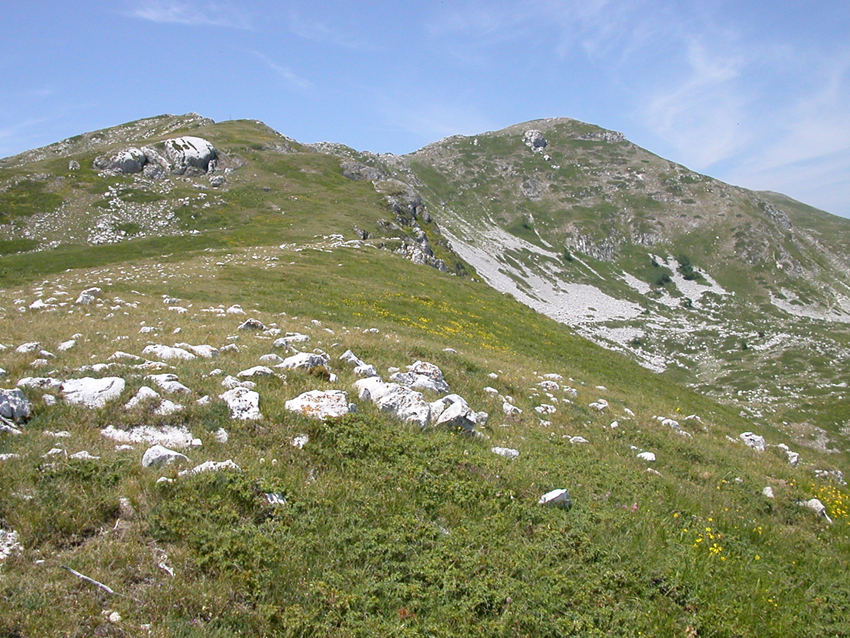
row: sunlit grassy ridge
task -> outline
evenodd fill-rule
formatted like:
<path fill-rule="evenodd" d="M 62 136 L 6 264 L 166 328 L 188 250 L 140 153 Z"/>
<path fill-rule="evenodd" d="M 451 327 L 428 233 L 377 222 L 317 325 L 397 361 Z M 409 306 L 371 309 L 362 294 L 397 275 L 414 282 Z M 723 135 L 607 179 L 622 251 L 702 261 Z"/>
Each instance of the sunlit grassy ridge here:
<path fill-rule="evenodd" d="M 218 249 L 181 261 L 145 261 L 59 274 L 44 283 L 6 291 L 6 298 L 30 301 L 99 284 L 105 290 L 102 304 L 37 312 L 6 307 L 3 342 L 12 345 L 37 340 L 48 350 L 77 333 L 79 345 L 51 360 L 46 372 L 68 379 L 80 365 L 105 361 L 116 349 L 139 355 L 146 343 L 238 344 L 240 352 L 175 364 L 174 371 L 194 395 L 172 397 L 187 408 L 171 418 L 124 410 L 122 406 L 146 380 L 129 366 L 109 370 L 129 380 L 123 397 L 98 411 L 66 405 L 42 406 L 34 390 L 35 414 L 21 435 L 0 438 L 0 452 L 21 455 L 0 463 L 0 520 L 18 533 L 24 551 L 5 560 L 0 585 L 5 610 L 0 625 L 8 635 L 87 635 L 93 631 L 156 636 L 318 635 L 687 635 L 728 636 L 843 635 L 850 588 L 846 582 L 848 539 L 847 489 L 811 473 L 832 465 L 808 450 L 796 469 L 774 448 L 760 454 L 726 438 L 753 426 L 736 414 L 589 343 L 484 285 L 421 268 L 372 248 L 332 248 L 321 242 L 309 249 Z M 385 372 L 421 359 L 437 363 L 454 391 L 491 415 L 482 439 L 406 426 L 356 398 L 350 387 L 356 377 L 337 358 L 347 348 Z M 321 348 L 331 355 L 335 384 L 299 371 L 258 381 L 263 421 L 233 422 L 222 402 L 195 407 L 193 398 L 221 393 L 220 378 L 203 376 L 216 366 L 233 375 L 273 350 L 270 337 L 235 330 L 244 317 L 202 311 L 235 303 L 267 325 L 312 336 L 305 349 Z M 145 470 L 138 463 L 145 446 L 122 452 L 99 434 L 100 427 L 164 423 L 188 426 L 204 446 L 186 451 L 192 462 L 232 459 L 244 470 L 177 478 L 174 470 Z M 282 404 L 306 389 L 347 388 L 359 413 L 326 424 L 288 413 Z M 0 358 L 11 379 L 43 373 L 28 368 L 33 357 L 8 350 Z M 539 495 L 560 486 L 571 490 L 572 510 L 538 506 Z M 523 415 L 507 418 L 486 385 L 511 396 Z M 817 496 L 827 505 L 833 525 L 796 503 Z M 538 385 L 546 372 L 563 375 L 555 402 Z M 100 460 L 42 456 L 56 445 L 69 454 L 85 449 Z M 113 597 L 59 567 L 63 564 L 113 588 Z M 677 417 L 693 438 L 683 437 L 652 417 Z M 640 449 L 656 452 L 655 475 L 635 456 Z M 512 462 L 489 451 L 497 445 L 521 450 Z M 161 296 L 179 297 L 185 314 L 167 309 Z M 121 496 L 129 498 L 136 515 L 120 514 Z M 540 417 L 534 406 L 554 404 L 558 412 Z M 602 414 L 587 406 L 601 397 L 610 403 Z M 760 430 L 772 444 L 785 440 L 768 427 Z M 291 445 L 300 433 L 311 437 L 302 450 Z M 286 505 L 270 505 L 267 492 L 285 497 Z M 231 434 L 227 444 L 214 439 L 220 426 Z M 103 611 L 118 611 L 121 621 L 110 625 Z M 767 484 L 777 492 L 774 501 L 760 495 Z M 47 436 L 61 429 L 72 433 L 68 440 Z M 177 479 L 172 484 L 155 484 L 161 474 Z M 138 333 L 142 322 L 156 332 Z M 683 421 L 695 412 L 703 421 Z"/>

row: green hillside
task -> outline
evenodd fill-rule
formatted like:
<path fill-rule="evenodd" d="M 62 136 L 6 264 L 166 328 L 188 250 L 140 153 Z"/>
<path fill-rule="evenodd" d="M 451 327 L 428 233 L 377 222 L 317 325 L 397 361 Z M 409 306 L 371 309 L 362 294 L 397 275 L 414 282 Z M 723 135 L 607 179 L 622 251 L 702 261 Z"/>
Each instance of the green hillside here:
<path fill-rule="evenodd" d="M 16 423 L 10 413 L 0 437 L 0 636 L 806 636 L 849 635 L 850 493 L 842 478 L 848 455 L 804 445 L 778 414 L 742 414 L 740 405 L 648 370 L 622 353 L 605 349 L 488 284 L 456 247 L 454 217 L 468 192 L 449 194 L 425 166 L 337 147 L 305 147 L 251 121 L 215 123 L 186 116 L 142 121 L 0 161 L 1 188 L 22 202 L 20 185 L 51 203 L 32 214 L 15 212 L 2 228 L 7 254 L 0 258 L 0 385 L 11 390 L 28 377 L 57 380 L 22 383 L 32 414 Z M 360 377 L 342 357 L 349 350 L 386 380 L 418 361 L 431 362 L 475 414 L 475 426 L 416 426 L 383 409 L 353 387 Z M 93 157 L 186 134 L 209 140 L 220 153 L 214 172 L 154 178 L 92 170 Z M 170 465 L 142 467 L 151 441 L 126 439 L 140 426 L 180 428 L 190 438 L 174 449 L 189 458 Z M 313 390 L 345 392 L 355 411 L 322 421 L 288 409 L 285 403 Z M 121 392 L 95 409 L 72 402 L 69 380 L 122 378 Z M 254 382 L 262 418 L 238 419 L 222 397 L 227 383 Z M 95 246 L 85 232 L 108 217 L 95 202 L 108 200 L 108 213 L 126 227 Z M 280 360 L 310 354 L 323 360 L 304 369 L 275 368 Z M 556 488 L 568 490 L 572 507 L 537 502 Z M 169 392 L 150 375 L 173 373 L 186 390 Z M 602 275 L 616 271 L 607 262 L 574 255 Z M 744 431 L 765 437 L 763 452 L 744 445 Z M 232 463 L 206 472 L 178 474 L 208 461 Z M 810 438 L 835 427 L 823 420 L 811 420 Z M 127 407 L 143 385 L 160 394 Z M 258 365 L 269 366 L 270 376 L 236 376 Z M 195 356 L 165 359 L 163 345 Z M 421 390 L 428 404 L 449 393 Z M 746 359 L 729 383 L 745 382 Z M 826 508 L 821 515 L 805 503 L 816 497 Z M 535 240 L 521 224 L 514 234 Z M 251 317 L 264 325 L 239 329 Z"/>

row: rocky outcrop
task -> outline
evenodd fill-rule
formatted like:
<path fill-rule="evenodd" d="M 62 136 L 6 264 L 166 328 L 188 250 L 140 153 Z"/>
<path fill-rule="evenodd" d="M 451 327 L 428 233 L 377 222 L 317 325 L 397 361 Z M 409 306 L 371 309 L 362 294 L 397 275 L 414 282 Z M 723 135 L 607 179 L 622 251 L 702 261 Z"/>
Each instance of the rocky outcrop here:
<path fill-rule="evenodd" d="M 541 131 L 534 129 L 525 131 L 523 135 L 523 143 L 534 151 L 542 151 L 547 145 L 547 141 Z"/>
<path fill-rule="evenodd" d="M 217 150 L 210 142 L 201 138 L 190 136 L 167 139 L 162 146 L 162 153 L 150 146 L 124 148 L 110 154 L 96 157 L 93 163 L 95 169 L 116 173 L 129 174 L 144 173 L 146 177 L 157 179 L 164 177 L 168 174 L 183 175 L 198 175 L 214 171 L 219 157 Z"/>

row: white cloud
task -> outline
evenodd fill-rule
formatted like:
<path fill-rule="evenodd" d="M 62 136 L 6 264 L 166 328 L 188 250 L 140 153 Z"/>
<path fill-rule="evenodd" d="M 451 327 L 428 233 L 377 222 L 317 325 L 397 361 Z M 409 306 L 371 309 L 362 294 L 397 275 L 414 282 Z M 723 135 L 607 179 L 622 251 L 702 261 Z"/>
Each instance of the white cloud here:
<path fill-rule="evenodd" d="M 199 5 L 179 0 L 149 0 L 128 12 L 128 16 L 158 23 L 177 24 L 192 26 L 213 26 L 249 30 L 253 28 L 247 15 L 231 5 L 212 3 Z"/>
<path fill-rule="evenodd" d="M 308 80 L 298 75 L 290 68 L 280 64 L 261 52 L 256 51 L 252 51 L 253 55 L 260 59 L 271 71 L 288 82 L 292 86 L 302 91 L 306 91 L 313 88 L 313 84 Z"/>

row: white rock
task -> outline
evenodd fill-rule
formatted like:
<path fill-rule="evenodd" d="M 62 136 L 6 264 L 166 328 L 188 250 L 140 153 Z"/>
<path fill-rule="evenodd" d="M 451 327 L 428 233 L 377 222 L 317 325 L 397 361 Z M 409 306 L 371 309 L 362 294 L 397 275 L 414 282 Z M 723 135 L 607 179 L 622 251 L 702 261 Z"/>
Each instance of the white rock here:
<path fill-rule="evenodd" d="M 276 354 L 267 354 L 260 357 L 259 361 L 263 363 L 269 363 L 274 364 L 282 362 L 283 358 Z"/>
<path fill-rule="evenodd" d="M 263 418 L 259 410 L 259 401 L 260 397 L 257 392 L 241 387 L 236 387 L 218 396 L 227 404 L 231 411 L 231 418 L 242 420 L 258 420 Z"/>
<path fill-rule="evenodd" d="M 501 447 L 492 447 L 491 452 L 509 459 L 514 459 L 518 458 L 520 454 L 519 450 L 509 448 Z"/>
<path fill-rule="evenodd" d="M 465 401 L 461 399 L 452 403 L 442 411 L 439 417 L 435 418 L 432 412 L 432 422 L 435 427 L 446 427 L 452 429 L 461 429 L 468 432 L 473 430 L 477 422 L 477 414 L 469 408 Z"/>
<path fill-rule="evenodd" d="M 102 290 L 97 287 L 92 287 L 82 291 L 76 300 L 75 303 L 79 305 L 89 305 L 102 296 Z"/>
<path fill-rule="evenodd" d="M 18 540 L 18 533 L 13 530 L 6 530 L 0 529 L 0 561 L 3 561 L 13 555 L 22 551 L 22 547 Z"/>
<path fill-rule="evenodd" d="M 495 396 L 499 394 L 498 390 L 494 388 L 487 386 L 483 388 L 483 389 L 485 393 Z"/>
<path fill-rule="evenodd" d="M 393 383 L 383 383 L 379 377 L 373 377 L 359 380 L 354 384 L 361 399 L 370 400 L 376 404 L 378 408 L 393 415 L 402 421 L 415 423 L 424 429 L 430 422 L 431 411 L 429 405 L 422 394 L 408 387 Z"/>
<path fill-rule="evenodd" d="M 301 434 L 294 437 L 291 442 L 292 446 L 298 449 L 302 449 L 309 441 L 309 435 L 305 434 Z"/>
<path fill-rule="evenodd" d="M 600 412 L 604 410 L 609 406 L 608 402 L 604 399 L 600 399 L 597 401 L 589 404 L 589 408 L 590 407 Z"/>
<path fill-rule="evenodd" d="M 309 417 L 323 420 L 340 417 L 351 412 L 346 392 L 339 390 L 324 391 L 314 390 L 302 394 L 292 400 L 286 401 L 285 408 L 290 411 L 297 412 Z"/>
<path fill-rule="evenodd" d="M 656 455 L 652 452 L 642 452 L 637 455 L 637 458 L 643 460 L 647 462 L 656 462 Z"/>
<path fill-rule="evenodd" d="M 70 403 L 81 404 L 90 408 L 102 408 L 107 402 L 120 396 L 126 385 L 125 379 L 118 377 L 107 377 L 99 379 L 84 377 L 85 378 L 65 381 L 60 388 L 64 401 Z"/>
<path fill-rule="evenodd" d="M 4 454 L 0 454 L 0 462 L 16 459 L 20 458 L 20 455 L 15 453 L 2 453 Z"/>
<path fill-rule="evenodd" d="M 167 448 L 161 445 L 155 445 L 146 450 L 141 461 L 143 467 L 159 467 L 176 463 L 189 461 L 188 457 L 176 451 Z"/>
<path fill-rule="evenodd" d="M 219 428 L 214 434 L 216 442 L 224 444 L 227 443 L 229 439 L 229 435 L 227 431 L 223 428 Z"/>
<path fill-rule="evenodd" d="M 555 489 L 541 496 L 538 501 L 538 504 L 549 505 L 560 505 L 569 508 L 571 505 L 571 499 L 567 489 Z"/>
<path fill-rule="evenodd" d="M 21 389 L 0 389 L 0 416 L 15 422 L 20 423 L 30 418 L 31 411 L 31 404 Z"/>
<path fill-rule="evenodd" d="M 533 409 L 540 414 L 553 414 L 557 412 L 557 408 L 550 404 L 541 404 Z"/>
<path fill-rule="evenodd" d="M 153 411 L 154 414 L 160 416 L 167 416 L 182 411 L 184 407 L 165 398 Z"/>
<path fill-rule="evenodd" d="M 572 436 L 569 440 L 571 444 L 584 444 L 588 443 L 588 440 L 581 436 Z"/>
<path fill-rule="evenodd" d="M 790 450 L 786 450 L 786 454 L 788 459 L 789 464 L 796 467 L 800 461 L 800 457 L 799 453 L 794 452 Z"/>
<path fill-rule="evenodd" d="M 177 375 L 170 373 L 163 373 L 165 374 L 148 375 L 146 378 L 152 381 L 165 392 L 170 393 L 176 393 L 191 394 L 191 390 L 183 384 L 179 382 Z"/>
<path fill-rule="evenodd" d="M 220 351 L 215 347 L 208 345 L 193 345 L 186 343 L 178 343 L 173 347 L 188 351 L 197 356 L 203 358 L 211 358 L 219 354 Z"/>
<path fill-rule="evenodd" d="M 163 360 L 170 360 L 174 359 L 185 360 L 192 360 L 196 358 L 196 356 L 190 352 L 181 348 L 175 348 L 157 344 L 153 344 L 145 347 L 142 352 L 143 355 L 155 356 Z"/>
<path fill-rule="evenodd" d="M 101 435 L 119 443 L 144 443 L 150 445 L 157 445 L 181 449 L 201 446 L 200 440 L 193 437 L 190 431 L 184 427 L 171 426 L 167 425 L 157 427 L 144 425 L 135 427 L 128 430 L 122 430 L 110 425 L 101 430 Z"/>
<path fill-rule="evenodd" d="M 289 357 L 285 359 L 280 363 L 275 366 L 276 368 L 289 369 L 310 369 L 321 366 L 327 366 L 329 362 L 329 358 L 325 355 L 302 352 Z"/>
<path fill-rule="evenodd" d="M 827 522 L 832 523 L 832 519 L 827 514 L 826 508 L 822 502 L 818 498 L 814 498 L 805 502 L 804 505 L 809 508 L 813 510 L 817 514 L 821 516 L 827 520 Z"/>
<path fill-rule="evenodd" d="M 762 495 L 766 497 L 767 498 L 774 499 L 775 497 L 773 488 L 770 486 L 766 486 L 762 491 Z"/>
<path fill-rule="evenodd" d="M 20 388 L 29 388 L 47 391 L 55 391 L 60 389 L 62 385 L 62 381 L 51 377 L 24 377 L 18 381 L 17 386 Z"/>
<path fill-rule="evenodd" d="M 68 457 L 72 459 L 83 460 L 98 460 L 101 458 L 98 456 L 93 456 L 87 451 L 84 450 L 71 455 Z"/>
<path fill-rule="evenodd" d="M 751 432 L 744 432 L 739 435 L 739 437 L 747 446 L 752 448 L 759 452 L 763 452 L 767 446 L 764 438 Z"/>
<path fill-rule="evenodd" d="M 266 326 L 258 320 L 249 317 L 246 321 L 239 325 L 237 329 L 239 330 L 248 331 L 246 330 L 257 331 L 266 330 Z"/>
<path fill-rule="evenodd" d="M 510 416 L 522 414 L 523 411 L 519 408 L 506 401 L 504 401 L 502 407 L 504 414 Z"/>
<path fill-rule="evenodd" d="M 136 395 L 124 405 L 125 409 L 130 410 L 137 408 L 143 403 L 160 399 L 160 395 L 150 387 L 146 386 L 141 386 Z"/>
<path fill-rule="evenodd" d="M 233 471 L 242 472 L 241 468 L 236 463 L 230 459 L 221 462 L 207 461 L 191 469 L 178 472 L 178 476 L 189 476 L 214 471 Z"/>
<path fill-rule="evenodd" d="M 269 368 L 265 366 L 254 366 L 254 367 L 241 371 L 237 373 L 237 377 L 250 377 L 269 376 L 273 376 L 274 372 Z"/>
<path fill-rule="evenodd" d="M 427 362 L 418 361 L 407 367 L 408 372 L 404 373 L 399 372 L 392 374 L 390 378 L 393 382 L 408 386 L 417 390 L 426 390 L 441 394 L 445 394 L 451 391 L 444 379 L 442 371 L 435 365 Z"/>
<path fill-rule="evenodd" d="M 256 383 L 249 381 L 242 381 L 235 377 L 230 375 L 228 375 L 222 380 L 221 385 L 227 389 L 231 389 L 239 387 L 247 388 L 248 389 L 252 389 L 256 387 Z"/>
<path fill-rule="evenodd" d="M 17 353 L 25 354 L 35 352 L 41 349 L 41 344 L 38 342 L 29 342 L 19 345 L 16 349 Z"/>
<path fill-rule="evenodd" d="M 142 357 L 121 351 L 117 351 L 108 357 L 107 361 L 119 361 L 126 360 L 139 363 L 145 361 Z"/>
<path fill-rule="evenodd" d="M 201 406 L 210 404 L 212 401 L 211 397 L 209 395 L 205 395 L 196 400 L 196 404 Z"/>
<path fill-rule="evenodd" d="M 226 309 L 226 314 L 240 315 L 244 315 L 246 314 L 240 305 L 235 304 Z"/>

